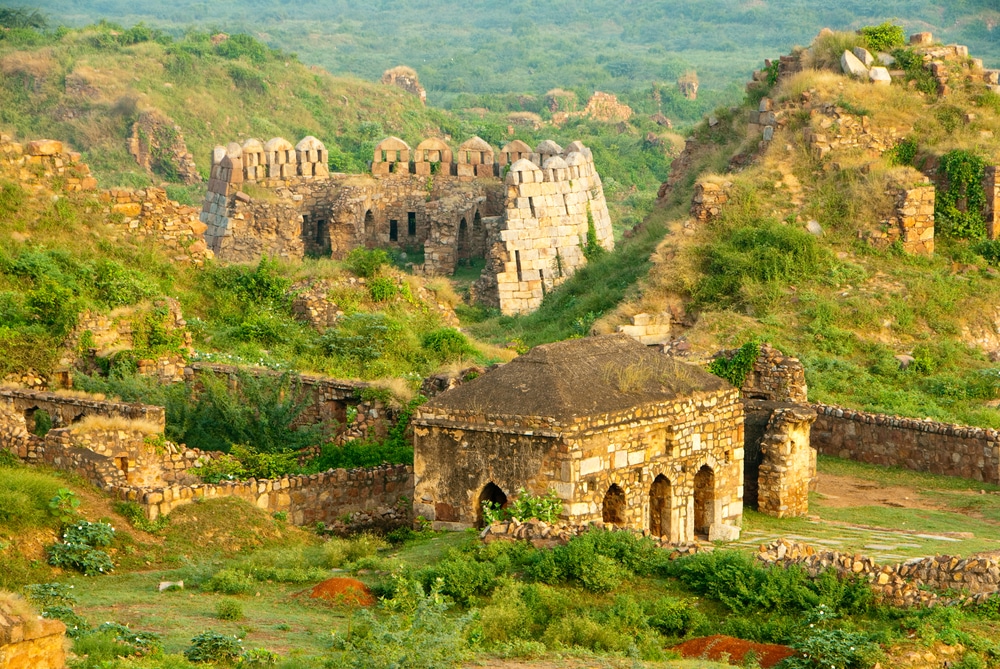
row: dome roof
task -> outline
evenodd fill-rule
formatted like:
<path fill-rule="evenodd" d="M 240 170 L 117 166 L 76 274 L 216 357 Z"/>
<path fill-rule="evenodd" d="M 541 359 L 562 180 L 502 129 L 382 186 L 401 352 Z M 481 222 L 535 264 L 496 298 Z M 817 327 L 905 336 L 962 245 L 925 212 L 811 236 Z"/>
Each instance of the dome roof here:
<path fill-rule="evenodd" d="M 314 136 L 306 136 L 294 147 L 298 151 L 321 150 L 325 150 L 325 145 Z"/>
<path fill-rule="evenodd" d="M 556 155 L 550 157 L 544 161 L 543 166 L 544 169 L 564 169 L 568 168 L 566 161 L 560 156 Z"/>
<path fill-rule="evenodd" d="M 561 154 L 564 150 L 552 140 L 544 140 L 536 147 L 536 152 L 540 154 L 553 155 Z"/>
<path fill-rule="evenodd" d="M 263 151 L 264 149 L 262 142 L 259 140 L 254 138 L 250 138 L 244 142 L 242 147 L 244 152 L 249 153 L 258 153 Z"/>
<path fill-rule="evenodd" d="M 530 146 L 521 140 L 513 140 L 506 145 L 501 149 L 501 153 L 519 153 L 523 154 L 526 153 L 531 154 L 532 150 Z"/>
<path fill-rule="evenodd" d="M 285 139 L 280 137 L 276 137 L 267 141 L 264 145 L 264 150 L 268 152 L 293 150 L 293 147 L 291 143 Z"/>
<path fill-rule="evenodd" d="M 523 158 L 513 163 L 510 167 L 509 172 L 513 172 L 536 171 L 540 168 L 534 163 L 527 159 Z"/>
<path fill-rule="evenodd" d="M 376 151 L 409 151 L 410 149 L 409 145 L 398 137 L 391 136 L 382 140 L 375 148 Z"/>
<path fill-rule="evenodd" d="M 492 152 L 494 148 L 484 140 L 477 136 L 471 138 L 460 145 L 459 150 L 462 151 L 473 151 Z"/>

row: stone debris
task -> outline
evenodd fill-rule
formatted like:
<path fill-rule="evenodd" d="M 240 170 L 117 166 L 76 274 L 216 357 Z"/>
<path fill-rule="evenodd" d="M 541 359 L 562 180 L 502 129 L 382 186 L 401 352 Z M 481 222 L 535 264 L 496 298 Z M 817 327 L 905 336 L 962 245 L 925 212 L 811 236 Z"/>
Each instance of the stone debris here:
<path fill-rule="evenodd" d="M 127 141 L 127 148 L 138 164 L 152 176 L 158 168 L 161 172 L 174 171 L 179 180 L 186 184 L 200 183 L 202 178 L 196 167 L 193 156 L 188 150 L 179 126 L 156 109 L 142 112 L 133 124 L 131 134 Z"/>
<path fill-rule="evenodd" d="M 729 181 L 719 182 L 715 180 L 700 181 L 695 184 L 690 211 L 692 217 L 699 223 L 706 223 L 712 221 L 720 215 L 723 207 L 729 200 L 733 183 Z"/>
<path fill-rule="evenodd" d="M 760 547 L 757 557 L 764 564 L 800 565 L 812 578 L 832 568 L 843 576 L 855 576 L 867 580 L 885 603 L 901 607 L 926 607 L 980 604 L 1000 591 L 1000 564 L 995 558 L 975 557 L 964 559 L 946 555 L 913 559 L 890 565 L 879 565 L 872 558 L 833 551 L 818 551 L 810 545 L 786 539 L 781 539 Z M 945 591 L 962 590 L 959 596 L 939 594 L 928 589 Z"/>
<path fill-rule="evenodd" d="M 628 335 L 636 339 L 641 343 L 648 345 L 664 344 L 669 341 L 671 328 L 671 317 L 669 313 L 650 314 L 642 313 L 630 317 L 630 325 L 618 325 L 617 331 Z"/>
<path fill-rule="evenodd" d="M 843 73 L 853 77 L 867 80 L 868 76 L 868 67 L 853 53 L 845 50 L 842 55 L 840 62 Z"/>

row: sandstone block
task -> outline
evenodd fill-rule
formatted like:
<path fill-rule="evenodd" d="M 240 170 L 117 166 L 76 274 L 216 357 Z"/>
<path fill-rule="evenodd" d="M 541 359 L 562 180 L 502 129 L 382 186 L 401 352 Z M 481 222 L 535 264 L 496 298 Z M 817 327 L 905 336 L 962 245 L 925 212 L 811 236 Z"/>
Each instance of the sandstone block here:
<path fill-rule="evenodd" d="M 865 49 L 859 46 L 854 48 L 851 52 L 867 67 L 872 67 L 875 61 L 874 57 Z"/>
<path fill-rule="evenodd" d="M 851 52 L 845 50 L 841 57 L 841 68 L 844 73 L 857 78 L 868 78 L 868 69 L 866 65 Z"/>
<path fill-rule="evenodd" d="M 891 77 L 888 71 L 885 67 L 872 67 L 869 72 L 869 77 L 872 82 L 877 85 L 885 85 L 887 86 L 891 84 Z"/>
<path fill-rule="evenodd" d="M 26 146 L 26 153 L 30 156 L 51 156 L 63 153 L 63 144 L 56 140 L 42 139 L 29 142 Z"/>

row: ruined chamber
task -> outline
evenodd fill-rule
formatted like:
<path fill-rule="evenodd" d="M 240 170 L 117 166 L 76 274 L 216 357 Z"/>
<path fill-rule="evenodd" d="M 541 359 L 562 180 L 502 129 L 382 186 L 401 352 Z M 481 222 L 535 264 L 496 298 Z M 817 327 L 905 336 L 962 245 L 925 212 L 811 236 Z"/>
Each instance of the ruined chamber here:
<path fill-rule="evenodd" d="M 528 354 L 436 398 L 421 407 L 414 421 L 415 514 L 431 520 L 436 528 L 457 529 L 482 524 L 483 501 L 505 504 L 523 489 L 540 496 L 553 489 L 563 502 L 563 519 L 573 523 L 599 521 L 640 530 L 647 529 L 676 543 L 690 542 L 697 535 L 732 539 L 742 520 L 743 472 L 743 408 L 737 389 L 705 371 L 651 351 L 628 336 L 619 334 L 564 341 L 533 348 Z"/>

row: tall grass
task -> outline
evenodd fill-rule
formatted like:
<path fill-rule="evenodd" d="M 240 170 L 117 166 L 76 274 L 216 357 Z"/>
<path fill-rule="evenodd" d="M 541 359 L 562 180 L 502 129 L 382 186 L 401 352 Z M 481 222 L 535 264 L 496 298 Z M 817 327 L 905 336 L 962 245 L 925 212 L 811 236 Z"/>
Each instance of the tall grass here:
<path fill-rule="evenodd" d="M 17 532 L 37 528 L 49 528 L 58 526 L 60 520 L 50 512 L 49 501 L 55 496 L 62 485 L 59 480 L 48 474 L 21 466 L 9 467 L 0 466 L 0 527 L 8 531 Z"/>

